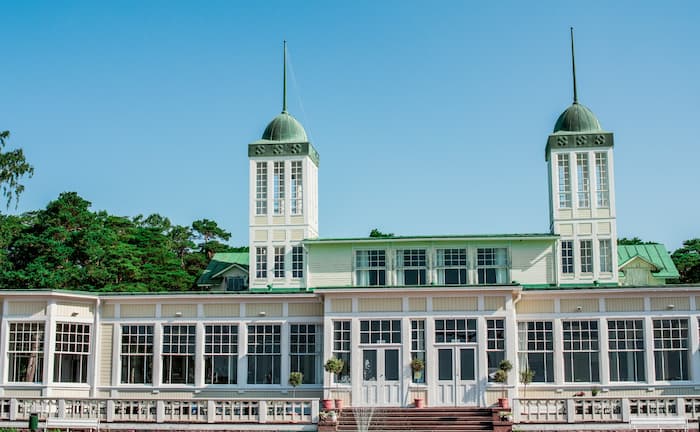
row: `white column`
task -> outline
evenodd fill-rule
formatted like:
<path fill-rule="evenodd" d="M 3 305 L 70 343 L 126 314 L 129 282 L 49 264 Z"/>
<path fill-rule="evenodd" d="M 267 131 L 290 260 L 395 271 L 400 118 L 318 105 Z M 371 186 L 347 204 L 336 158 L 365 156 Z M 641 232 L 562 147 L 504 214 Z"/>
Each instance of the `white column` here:
<path fill-rule="evenodd" d="M 103 354 L 100 349 L 101 333 L 100 319 L 101 315 L 101 303 L 99 297 L 97 297 L 94 305 L 93 328 L 94 336 L 92 342 L 92 355 L 90 356 L 89 365 L 92 369 L 92 377 L 87 379 L 91 384 L 91 397 L 96 397 L 97 387 L 99 384 L 99 373 L 100 369 L 98 366 L 100 363 L 100 358 Z M 116 367 L 113 363 L 113 368 Z"/>
<path fill-rule="evenodd" d="M 154 325 L 153 339 L 154 343 L 153 348 L 153 378 L 152 380 L 154 389 L 158 388 L 162 383 L 163 366 L 162 361 L 163 330 L 163 322 L 156 322 Z"/>
<path fill-rule="evenodd" d="M 351 401 L 353 401 L 353 405 L 357 405 L 357 402 L 361 400 L 363 371 L 362 358 L 363 358 L 362 351 L 359 347 L 360 339 L 360 320 L 357 318 L 352 318 L 351 323 L 351 380 L 352 390 Z"/>
<path fill-rule="evenodd" d="M 8 337 L 9 327 L 7 322 L 8 304 L 7 299 L 2 299 L 2 312 L 0 326 L 0 350 L 7 354 L 9 346 Z M 4 395 L 4 386 L 8 381 L 7 373 L 3 373 L 0 379 L 0 382 L 4 385 L 0 387 L 0 395 Z M 0 355 L 0 371 L 4 371 L 8 370 L 6 367 L 6 355 Z"/>
<path fill-rule="evenodd" d="M 698 317 L 692 314 L 689 318 L 689 334 L 690 340 L 689 342 L 690 380 L 696 382 L 700 381 L 700 363 L 698 360 L 700 345 L 700 333 Z M 690 299 L 694 301 L 693 297 Z"/>
<path fill-rule="evenodd" d="M 601 385 L 608 385 L 610 381 L 610 374 L 609 359 L 608 326 L 607 319 L 603 318 L 599 318 L 599 359 L 600 377 L 599 377 Z"/>
<path fill-rule="evenodd" d="M 45 350 L 45 367 L 43 379 L 44 383 L 49 387 L 44 390 L 43 396 L 50 396 L 50 388 L 53 383 L 53 375 L 55 356 L 56 332 L 56 323 L 55 318 L 56 308 L 56 304 L 55 300 L 49 300 L 47 304 L 47 315 L 45 333 L 45 339 L 46 343 Z"/>
<path fill-rule="evenodd" d="M 402 326 L 401 336 L 402 340 L 402 363 L 403 367 L 401 368 L 402 374 L 401 373 L 403 395 L 404 405 L 408 405 L 412 402 L 409 399 L 409 387 L 412 382 L 411 355 L 411 345 L 412 341 L 411 336 L 411 321 L 409 317 L 404 317 L 401 324 Z M 405 297 L 404 300 L 408 300 Z"/>
<path fill-rule="evenodd" d="M 202 387 L 204 384 L 204 349 L 205 333 L 204 324 L 198 321 L 195 325 L 195 358 L 194 383 L 195 387 Z"/>
<path fill-rule="evenodd" d="M 247 371 L 248 365 L 247 361 L 248 355 L 248 346 L 247 342 L 248 338 L 248 324 L 240 321 L 238 329 L 239 338 L 238 339 L 238 360 L 237 387 L 240 394 L 243 388 L 247 387 L 250 383 L 247 383 Z M 241 310 L 241 316 L 245 316 L 245 310 Z"/>
<path fill-rule="evenodd" d="M 333 351 L 333 336 L 334 330 L 333 321 L 327 312 L 331 311 L 331 300 L 327 297 L 324 298 L 324 320 L 323 324 L 324 328 L 323 337 L 323 354 L 321 359 L 321 363 L 323 371 L 322 378 L 323 376 L 323 390 L 324 398 L 330 398 L 329 392 L 332 385 L 332 375 L 323 369 L 326 360 L 331 358 Z"/>
<path fill-rule="evenodd" d="M 553 355 L 554 365 L 554 382 L 556 385 L 560 385 L 564 383 L 564 376 L 565 378 L 564 369 L 563 342 L 563 336 L 562 323 L 561 319 L 557 318 L 553 320 L 553 337 L 554 351 Z"/>
<path fill-rule="evenodd" d="M 281 368 L 280 375 L 280 384 L 285 389 L 289 387 L 288 380 L 289 382 L 290 364 L 290 334 L 291 330 L 289 322 L 280 323 L 281 327 L 281 342 L 280 353 L 281 357 L 280 368 Z"/>
<path fill-rule="evenodd" d="M 430 316 L 426 316 L 425 321 L 425 338 L 426 358 L 424 371 L 425 377 L 425 381 L 428 387 L 428 391 L 426 403 L 430 406 L 435 405 L 437 392 L 437 374 L 438 364 L 436 352 L 434 345 L 434 318 Z"/>
<path fill-rule="evenodd" d="M 656 380 L 655 377 L 654 345 L 653 322 L 651 317 L 647 316 L 644 320 L 645 361 L 646 365 L 646 371 L 647 375 L 646 379 L 648 384 L 654 384 Z"/>

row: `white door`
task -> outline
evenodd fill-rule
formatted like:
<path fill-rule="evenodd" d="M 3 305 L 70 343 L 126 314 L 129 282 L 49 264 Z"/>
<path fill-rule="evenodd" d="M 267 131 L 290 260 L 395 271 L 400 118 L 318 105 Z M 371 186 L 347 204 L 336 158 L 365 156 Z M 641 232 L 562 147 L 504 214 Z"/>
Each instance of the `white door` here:
<path fill-rule="evenodd" d="M 476 379 L 477 373 L 477 364 L 476 347 L 450 347 L 438 348 L 437 392 L 436 405 L 449 406 L 476 405 L 478 392 Z"/>
<path fill-rule="evenodd" d="M 367 348 L 362 350 L 363 356 L 362 360 L 363 368 L 362 373 L 363 377 L 362 384 L 362 404 L 366 406 L 400 406 L 401 394 L 401 383 L 400 348 Z"/>

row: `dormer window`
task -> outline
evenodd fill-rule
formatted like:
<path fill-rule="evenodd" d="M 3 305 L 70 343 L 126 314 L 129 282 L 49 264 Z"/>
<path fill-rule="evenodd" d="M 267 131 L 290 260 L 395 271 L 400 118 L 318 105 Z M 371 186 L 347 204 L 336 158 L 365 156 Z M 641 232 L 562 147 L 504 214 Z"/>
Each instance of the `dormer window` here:
<path fill-rule="evenodd" d="M 386 252 L 383 250 L 362 250 L 356 252 L 356 285 L 361 286 L 369 286 L 386 285 Z"/>
<path fill-rule="evenodd" d="M 401 250 L 397 251 L 397 270 L 398 284 L 401 285 L 411 286 L 416 285 L 425 285 L 427 282 L 427 266 L 426 253 L 425 249 L 410 249 L 408 250 Z"/>
<path fill-rule="evenodd" d="M 505 284 L 508 280 L 507 248 L 477 248 L 477 266 L 478 284 Z"/>
<path fill-rule="evenodd" d="M 438 284 L 443 285 L 467 285 L 467 254 L 466 249 L 456 249 L 437 249 L 437 272 Z"/>

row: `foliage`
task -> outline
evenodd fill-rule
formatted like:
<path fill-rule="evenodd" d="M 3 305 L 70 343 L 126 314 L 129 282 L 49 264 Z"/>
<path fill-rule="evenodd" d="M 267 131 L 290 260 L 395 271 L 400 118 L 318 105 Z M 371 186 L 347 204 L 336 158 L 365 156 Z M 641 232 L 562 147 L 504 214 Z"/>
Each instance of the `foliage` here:
<path fill-rule="evenodd" d="M 380 231 L 376 228 L 372 229 L 369 235 L 370 238 L 387 238 L 394 237 L 394 233 L 384 233 Z"/>
<path fill-rule="evenodd" d="M 700 282 L 700 238 L 694 238 L 683 242 L 683 246 L 672 253 L 671 257 L 680 274 L 679 283 L 696 283 Z"/>
<path fill-rule="evenodd" d="M 526 398 L 526 393 L 527 385 L 531 383 L 533 380 L 536 372 L 528 368 L 525 369 L 521 371 L 520 372 L 520 381 L 524 386 L 524 395 Z"/>
<path fill-rule="evenodd" d="M 296 387 L 302 384 L 303 378 L 303 373 L 299 372 L 291 372 L 289 376 L 289 380 L 288 381 L 290 386 Z"/>
<path fill-rule="evenodd" d="M 416 357 L 412 359 L 411 364 L 411 368 L 414 372 L 417 371 L 421 371 L 425 368 L 425 364 L 423 360 Z"/>
<path fill-rule="evenodd" d="M 512 364 L 509 360 L 505 359 L 500 362 L 497 370 L 494 375 L 494 381 L 503 384 L 507 383 L 509 373 L 513 368 Z M 505 399 L 506 395 L 506 391 L 504 387 L 503 392 L 503 398 Z"/>
<path fill-rule="evenodd" d="M 656 242 L 648 241 L 644 241 L 640 239 L 641 238 L 634 236 L 636 237 L 628 238 L 624 237 L 620 238 L 618 238 L 617 243 L 619 245 L 637 245 L 652 244 L 656 244 Z"/>
<path fill-rule="evenodd" d="M 324 365 L 324 369 L 328 372 L 336 375 L 340 373 L 343 369 L 344 365 L 344 361 L 342 359 L 335 357 L 330 357 Z"/>
<path fill-rule="evenodd" d="M 217 227 L 215 222 L 206 220 L 195 229 L 172 224 L 168 218 L 155 213 L 146 217 L 140 215 L 132 218 L 111 215 L 104 211 L 94 212 L 90 210 L 90 203 L 74 192 L 65 192 L 47 205 L 46 209 L 15 216 L 0 215 L 0 288 L 25 289 L 58 289 L 108 292 L 183 291 L 191 289 L 197 277 L 208 264 L 209 259 L 206 246 L 197 248 L 195 240 L 203 238 L 205 244 L 215 238 L 228 239 L 231 235 Z"/>
<path fill-rule="evenodd" d="M 0 131 L 0 190 L 6 201 L 6 205 L 8 208 L 13 200 L 17 203 L 20 195 L 24 190 L 24 186 L 20 182 L 23 176 L 32 177 L 35 169 L 26 160 L 22 149 L 18 149 L 2 152 L 10 135 L 9 131 Z"/>

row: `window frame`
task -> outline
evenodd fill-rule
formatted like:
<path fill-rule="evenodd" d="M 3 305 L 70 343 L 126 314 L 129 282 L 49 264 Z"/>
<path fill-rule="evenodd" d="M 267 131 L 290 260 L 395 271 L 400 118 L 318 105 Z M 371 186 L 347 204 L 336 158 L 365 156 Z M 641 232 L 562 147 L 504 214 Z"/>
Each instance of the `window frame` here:
<path fill-rule="evenodd" d="M 274 246 L 273 249 L 274 254 L 273 275 L 274 279 L 281 279 L 285 278 L 286 274 L 285 267 L 285 260 L 286 250 L 285 246 Z"/>
<path fill-rule="evenodd" d="M 9 321 L 8 327 L 7 372 L 7 383 L 40 384 L 44 383 L 44 373 L 46 366 L 45 358 L 46 344 L 46 323 L 43 321 Z M 15 377 L 27 376 L 28 369 L 31 365 L 32 359 L 35 355 L 35 368 L 32 380 L 20 379 L 15 379 Z M 35 340 L 27 341 L 24 335 L 27 334 L 31 337 L 35 335 L 41 336 L 41 340 Z M 33 344 L 38 344 L 37 349 L 33 350 Z M 22 329 L 17 329 L 18 326 L 22 326 Z M 24 370 L 24 374 L 20 373 Z"/>
<path fill-rule="evenodd" d="M 248 335 L 247 342 L 247 376 L 246 383 L 249 385 L 259 385 L 263 386 L 272 385 L 281 385 L 281 360 L 282 346 L 281 342 L 282 330 L 282 323 L 249 323 L 247 326 Z M 268 362 L 271 364 L 270 372 L 266 374 L 262 383 L 257 380 L 259 373 L 258 369 L 266 367 Z"/>
<path fill-rule="evenodd" d="M 90 323 L 81 323 L 55 322 L 55 339 L 53 383 L 63 383 L 86 384 L 90 382 L 90 378 L 88 374 L 92 367 L 91 356 L 92 352 L 91 348 L 92 326 Z M 69 381 L 65 381 L 64 373 L 70 374 L 73 378 Z M 69 330 L 61 330 L 66 328 Z M 74 339 L 71 335 L 75 335 Z"/>
<path fill-rule="evenodd" d="M 509 247 L 478 247 L 476 250 L 476 264 L 475 268 L 477 277 L 476 281 L 478 285 L 501 285 L 508 284 L 510 271 Z M 489 282 L 489 273 L 492 269 L 495 282 Z M 498 263 L 499 251 L 503 251 L 502 255 L 504 262 Z M 500 275 L 505 280 L 498 281 Z"/>
<path fill-rule="evenodd" d="M 342 359 L 344 363 L 343 370 L 338 374 L 333 374 L 332 381 L 337 384 L 351 384 L 351 371 L 352 349 L 352 320 L 333 320 L 333 338 L 332 355 L 336 358 Z"/>
<path fill-rule="evenodd" d="M 283 216 L 285 213 L 285 161 L 273 161 L 273 216 Z"/>
<path fill-rule="evenodd" d="M 290 190 L 291 198 L 290 196 L 291 215 L 296 216 L 303 214 L 303 168 L 302 161 L 298 160 L 296 161 L 291 161 L 290 174 Z"/>
<path fill-rule="evenodd" d="M 292 278 L 299 279 L 304 278 L 304 248 L 301 246 L 293 246 L 291 254 L 292 264 Z"/>
<path fill-rule="evenodd" d="M 583 274 L 593 274 L 594 270 L 593 257 L 593 239 L 579 239 L 579 258 L 580 272 Z"/>
<path fill-rule="evenodd" d="M 609 180 L 608 155 L 606 152 L 595 152 L 596 186 L 596 200 L 597 208 L 610 208 L 610 198 L 609 194 L 610 184 Z"/>
<path fill-rule="evenodd" d="M 588 153 L 576 153 L 577 190 L 577 208 L 583 208 L 587 209 L 591 207 L 590 198 L 590 170 L 589 157 Z"/>
<path fill-rule="evenodd" d="M 558 209 L 571 209 L 572 207 L 571 177 L 570 158 L 568 153 L 557 153 L 557 168 L 558 190 Z"/>
<path fill-rule="evenodd" d="M 120 323 L 120 366 L 119 370 L 120 376 L 119 383 L 129 385 L 153 385 L 154 361 L 155 324 Z M 131 379 L 130 367 L 136 359 L 140 359 L 143 369 L 139 372 L 143 379 Z M 136 338 L 136 343 L 131 342 Z M 129 328 L 129 332 L 124 330 Z M 130 330 L 135 330 L 134 334 Z M 129 339 L 125 342 L 125 337 Z"/>
<path fill-rule="evenodd" d="M 238 373 L 240 333 L 240 327 L 238 323 L 204 323 L 204 330 L 203 353 L 202 355 L 205 385 L 234 385 L 238 384 Z M 228 369 L 227 378 L 227 382 L 219 382 L 215 379 L 216 375 L 217 366 L 219 358 L 224 358 L 226 362 L 225 368 Z"/>
<path fill-rule="evenodd" d="M 268 275 L 268 248 L 265 246 L 256 246 L 256 279 L 267 279 Z"/>
<path fill-rule="evenodd" d="M 359 249 L 354 251 L 354 266 L 355 282 L 356 286 L 387 286 L 388 282 L 387 278 L 388 274 L 387 253 L 386 249 Z M 366 279 L 367 284 L 361 284 L 361 279 Z M 366 260 L 360 258 L 365 254 L 367 255 Z M 373 281 L 373 274 L 374 276 L 374 284 Z"/>
<path fill-rule="evenodd" d="M 575 270 L 574 240 L 561 240 L 560 244 L 561 264 L 560 262 L 562 274 L 569 275 L 573 275 L 575 272 Z M 565 247 L 566 244 L 569 247 Z"/>
<path fill-rule="evenodd" d="M 655 376 L 656 381 L 677 382 L 690 381 L 692 374 L 692 364 L 690 346 L 690 320 L 686 317 L 669 317 L 667 318 L 656 318 L 652 320 L 653 344 L 653 349 Z M 672 368 L 681 372 L 681 378 L 669 378 L 668 373 L 671 369 L 666 367 L 667 358 L 674 354 L 680 353 L 677 359 L 681 363 Z M 684 323 L 686 327 L 680 326 L 676 327 L 672 326 L 672 322 Z M 674 337 L 674 333 L 679 333 L 678 336 L 682 336 L 685 331 L 684 337 Z M 663 326 L 668 321 L 669 327 Z M 657 323 L 663 324 L 657 328 Z M 665 346 L 669 341 L 671 346 Z M 666 331 L 670 337 L 665 336 Z M 661 359 L 663 364 L 659 364 Z"/>
<path fill-rule="evenodd" d="M 469 284 L 468 265 L 468 254 L 466 248 L 438 248 L 436 251 L 436 264 L 435 268 L 437 272 L 437 283 L 441 285 L 459 286 Z M 448 272 L 453 272 L 457 277 L 458 283 L 448 283 Z M 454 280 L 451 276 L 450 280 Z"/>
<path fill-rule="evenodd" d="M 601 352 L 600 341 L 600 330 L 599 321 L 595 319 L 582 319 L 578 320 L 562 320 L 561 324 L 562 328 L 562 351 L 564 367 L 564 383 L 600 383 L 600 368 L 601 364 L 600 357 Z M 588 368 L 587 379 L 582 380 L 578 378 L 583 371 L 579 362 L 584 357 L 587 357 Z M 566 339 L 568 335 L 571 339 Z"/>
<path fill-rule="evenodd" d="M 644 319 L 638 318 L 607 318 L 608 336 L 608 351 L 609 373 L 610 381 L 623 383 L 632 382 L 646 382 L 647 376 L 645 332 Z M 631 376 L 632 379 L 620 379 L 622 369 L 629 371 L 628 367 L 622 367 L 623 359 L 628 361 L 627 356 L 631 356 L 634 361 Z"/>
<path fill-rule="evenodd" d="M 396 263 L 397 285 L 406 286 L 424 286 L 428 284 L 428 256 L 426 248 L 413 248 L 409 249 L 402 249 L 396 250 Z M 417 283 L 405 283 L 409 276 L 411 281 L 415 280 Z"/>
<path fill-rule="evenodd" d="M 195 323 L 179 323 L 175 324 L 163 324 L 161 330 L 162 330 L 161 351 L 161 384 L 166 385 L 185 385 L 190 386 L 195 384 L 195 372 L 197 357 L 196 346 L 197 348 L 197 332 Z M 176 360 L 181 363 L 182 370 L 185 378 L 181 381 L 173 381 L 173 373 L 177 366 Z M 178 329 L 177 333 L 171 331 L 174 329 Z M 183 334 L 182 329 L 188 329 Z"/>
<path fill-rule="evenodd" d="M 320 384 L 321 375 L 318 367 L 322 353 L 322 325 L 314 323 L 290 323 L 289 359 L 289 372 L 303 372 L 302 385 L 309 384 Z M 310 366 L 311 371 L 309 372 L 307 367 L 302 367 L 302 365 Z"/>
<path fill-rule="evenodd" d="M 268 214 L 268 205 L 267 201 L 268 199 L 267 174 L 268 172 L 267 161 L 257 161 L 256 166 L 256 216 L 263 216 Z"/>

